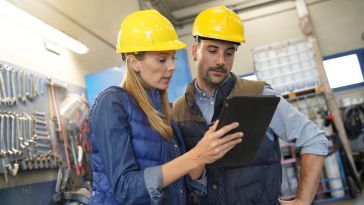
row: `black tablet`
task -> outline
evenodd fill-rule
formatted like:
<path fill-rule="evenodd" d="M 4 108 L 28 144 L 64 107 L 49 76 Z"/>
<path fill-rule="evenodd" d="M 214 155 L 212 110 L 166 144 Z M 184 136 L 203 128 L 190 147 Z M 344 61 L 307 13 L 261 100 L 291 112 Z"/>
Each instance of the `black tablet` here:
<path fill-rule="evenodd" d="M 218 167 L 222 168 L 237 167 L 243 166 L 254 160 L 256 153 L 265 134 L 279 102 L 281 98 L 274 96 L 234 96 L 225 100 L 218 125 L 218 129 L 233 122 L 239 122 L 239 127 L 229 132 L 233 133 L 241 130 L 244 134 L 241 142 L 228 152 L 224 157 L 212 164 L 208 165 L 210 167 Z"/>

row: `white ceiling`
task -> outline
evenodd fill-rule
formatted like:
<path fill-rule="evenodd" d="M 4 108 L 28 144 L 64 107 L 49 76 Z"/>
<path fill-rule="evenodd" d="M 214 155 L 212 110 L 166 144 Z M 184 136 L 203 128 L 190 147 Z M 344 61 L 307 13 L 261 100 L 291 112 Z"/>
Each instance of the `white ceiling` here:
<path fill-rule="evenodd" d="M 50 25 L 79 40 L 87 46 L 91 50 L 86 54 L 82 55 L 74 54 L 73 56 L 79 63 L 81 68 L 85 68 L 90 72 L 115 66 L 121 64 L 121 57 L 115 53 L 115 47 L 118 30 L 121 22 L 124 17 L 134 11 L 139 10 L 139 5 L 137 1 L 127 0 L 67 0 L 7 0 Z"/>
<path fill-rule="evenodd" d="M 236 8 L 237 5 L 249 5 L 253 2 L 257 3 L 273 1 L 271 0 L 76 0 L 7 0 L 17 6 L 54 27 L 79 40 L 87 46 L 90 50 L 87 54 L 82 55 L 74 54 L 73 56 L 79 63 L 81 68 L 84 68 L 86 72 L 93 72 L 101 69 L 113 67 L 122 64 L 120 56 L 115 53 L 115 47 L 117 35 L 120 24 L 124 17 L 132 12 L 139 10 L 153 7 L 159 10 L 171 20 L 176 26 L 180 26 L 186 23 L 191 23 L 195 15 L 201 10 L 208 7 L 221 4 L 230 5 L 230 8 Z"/>

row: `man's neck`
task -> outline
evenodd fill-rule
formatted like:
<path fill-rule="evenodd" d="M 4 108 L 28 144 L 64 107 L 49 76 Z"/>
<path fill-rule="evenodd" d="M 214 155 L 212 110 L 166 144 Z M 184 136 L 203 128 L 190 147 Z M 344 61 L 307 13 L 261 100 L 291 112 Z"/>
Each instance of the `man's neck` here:
<path fill-rule="evenodd" d="M 197 85 L 200 90 L 209 96 L 213 96 L 215 91 L 217 87 L 218 86 L 209 85 L 203 82 L 203 80 L 199 80 L 197 77 Z"/>

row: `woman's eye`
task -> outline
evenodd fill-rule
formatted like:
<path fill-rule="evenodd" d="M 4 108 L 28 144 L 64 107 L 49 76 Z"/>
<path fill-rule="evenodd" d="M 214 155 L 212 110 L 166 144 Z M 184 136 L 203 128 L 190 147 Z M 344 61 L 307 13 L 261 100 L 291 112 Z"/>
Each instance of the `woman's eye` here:
<path fill-rule="evenodd" d="M 166 61 L 166 59 L 159 59 L 160 64 L 161 63 L 165 63 Z"/>

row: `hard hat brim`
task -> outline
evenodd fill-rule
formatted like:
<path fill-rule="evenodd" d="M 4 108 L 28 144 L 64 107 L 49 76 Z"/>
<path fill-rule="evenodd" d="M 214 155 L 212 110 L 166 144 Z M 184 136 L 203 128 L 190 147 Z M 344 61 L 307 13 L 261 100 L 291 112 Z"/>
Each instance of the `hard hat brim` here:
<path fill-rule="evenodd" d="M 185 44 L 178 40 L 174 40 L 174 41 L 161 42 L 156 45 L 152 44 L 148 46 L 144 45 L 140 46 L 137 45 L 132 48 L 126 49 L 128 48 L 121 48 L 117 46 L 117 48 L 116 52 L 119 53 L 129 53 L 133 52 L 152 51 L 158 51 L 177 50 L 183 49 L 187 46 Z"/>

